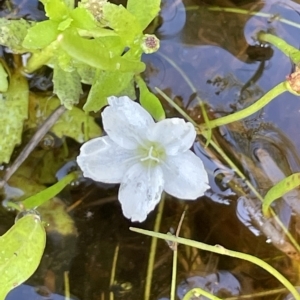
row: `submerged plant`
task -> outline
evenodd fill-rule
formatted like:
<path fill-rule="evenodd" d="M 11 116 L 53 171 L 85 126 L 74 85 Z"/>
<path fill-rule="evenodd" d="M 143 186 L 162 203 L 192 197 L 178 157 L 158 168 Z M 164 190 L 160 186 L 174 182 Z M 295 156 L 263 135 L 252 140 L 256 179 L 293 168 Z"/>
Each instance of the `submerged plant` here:
<path fill-rule="evenodd" d="M 81 148 L 81 152 L 77 159 L 77 161 L 85 176 L 97 181 L 108 183 L 121 183 L 119 196 L 124 216 L 134 221 L 144 222 L 148 213 L 153 210 L 160 200 L 163 190 L 175 197 L 182 199 L 195 199 L 203 195 L 208 187 L 208 177 L 201 160 L 190 149 L 195 139 L 196 133 L 193 125 L 179 118 L 166 119 L 156 123 L 152 119 L 151 115 L 138 104 L 126 97 L 109 97 L 108 101 L 109 105 L 102 114 L 104 128 L 108 135 L 87 141 Z"/>

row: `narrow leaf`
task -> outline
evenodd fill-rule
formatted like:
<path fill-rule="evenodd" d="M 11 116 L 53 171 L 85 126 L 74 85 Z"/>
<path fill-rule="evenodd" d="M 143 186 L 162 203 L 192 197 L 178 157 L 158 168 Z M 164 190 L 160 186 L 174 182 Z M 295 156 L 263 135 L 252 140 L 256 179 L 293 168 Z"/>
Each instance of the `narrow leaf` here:
<path fill-rule="evenodd" d="M 151 114 L 154 119 L 158 121 L 164 119 L 165 119 L 165 113 L 160 101 L 154 94 L 149 91 L 145 83 L 141 77 L 140 76 L 136 76 L 136 81 L 139 87 L 140 91 L 140 102 L 143 107 Z"/>
<path fill-rule="evenodd" d="M 4 235 L 0 237 L 0 280 L 1 284 L 0 293 L 0 299 L 5 299 L 8 292 L 28 279 L 34 272 L 37 268 L 39 264 L 45 247 L 46 237 L 45 230 L 38 215 L 29 213 L 17 221 Z"/>
<path fill-rule="evenodd" d="M 26 209 L 30 209 L 35 208 L 41 205 L 47 201 L 54 197 L 60 192 L 71 182 L 77 178 L 77 172 L 72 172 L 74 173 L 70 173 L 53 185 L 30 197 L 24 200 L 22 203 Z"/>
<path fill-rule="evenodd" d="M 300 173 L 295 173 L 285 178 L 279 182 L 268 191 L 264 198 L 262 208 L 264 215 L 268 215 L 268 210 L 273 201 L 281 197 L 288 192 L 296 188 L 300 185 Z"/>

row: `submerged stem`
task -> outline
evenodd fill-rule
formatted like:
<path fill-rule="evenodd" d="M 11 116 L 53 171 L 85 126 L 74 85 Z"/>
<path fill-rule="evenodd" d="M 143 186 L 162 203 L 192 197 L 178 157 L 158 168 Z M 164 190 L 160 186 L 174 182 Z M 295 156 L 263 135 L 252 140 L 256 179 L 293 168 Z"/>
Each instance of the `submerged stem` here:
<path fill-rule="evenodd" d="M 279 281 L 289 290 L 296 300 L 300 300 L 300 296 L 296 288 L 280 273 L 270 265 L 264 261 L 254 256 L 235 251 L 229 250 L 219 245 L 212 246 L 199 242 L 191 240 L 185 238 L 177 237 L 170 235 L 150 231 L 132 227 L 129 227 L 131 231 L 158 238 L 186 245 L 200 249 L 205 251 L 209 251 L 215 253 L 241 259 L 251 262 L 259 266 L 268 272 L 272 275 Z"/>

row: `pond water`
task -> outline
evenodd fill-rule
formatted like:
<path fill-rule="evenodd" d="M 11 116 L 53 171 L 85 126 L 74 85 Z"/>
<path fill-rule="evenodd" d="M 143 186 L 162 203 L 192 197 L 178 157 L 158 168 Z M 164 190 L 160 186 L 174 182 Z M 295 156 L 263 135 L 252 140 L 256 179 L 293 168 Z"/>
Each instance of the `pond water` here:
<path fill-rule="evenodd" d="M 299 28 L 278 21 L 278 16 L 300 24 L 300 5 L 295 1 L 190 1 L 166 0 L 162 2 L 161 23 L 155 32 L 162 42 L 158 53 L 143 56 L 147 66 L 144 77 L 151 89 L 158 87 L 168 95 L 197 122 L 203 123 L 199 102 L 199 97 L 204 101 L 210 118 L 220 117 L 248 106 L 277 84 L 285 80 L 294 68 L 292 62 L 278 50 L 267 45 L 261 45 L 255 39 L 256 33 L 261 30 L 274 33 L 299 49 Z M 133 224 L 123 217 L 117 197 L 118 187 L 114 185 L 106 185 L 83 179 L 66 189 L 59 196 L 70 213 L 70 230 L 64 235 L 58 233 L 55 227 L 48 229 L 47 247 L 40 268 L 27 284 L 38 288 L 49 295 L 35 299 L 51 299 L 51 293 L 64 294 L 64 272 L 68 271 L 71 295 L 80 300 L 145 299 L 145 289 L 151 242 L 151 238 L 129 231 L 130 225 L 153 231 L 157 214 L 157 209 L 149 215 L 146 222 Z M 200 137 L 194 145 L 194 152 L 201 157 L 208 171 L 211 189 L 204 197 L 195 201 L 180 201 L 167 195 L 164 203 L 162 221 L 158 231 L 166 233 L 176 229 L 183 211 L 187 210 L 180 236 L 250 254 L 265 260 L 285 276 L 295 285 L 299 285 L 298 258 L 276 244 L 269 235 L 267 222 L 260 227 L 252 215 L 260 215 L 259 201 L 241 198 L 252 195 L 245 180 L 239 179 L 223 158 L 211 148 L 205 149 L 205 143 Z M 258 149 L 264 149 L 286 176 L 300 171 L 299 155 L 300 151 L 299 123 L 300 107 L 299 98 L 288 93 L 283 93 L 263 109 L 244 120 L 213 131 L 214 139 L 263 196 L 271 185 L 264 168 L 271 168 L 271 164 L 264 167 Z M 221 298 L 240 299 L 239 295 L 248 295 L 248 299 L 283 299 L 288 293 L 275 278 L 259 267 L 245 261 L 202 251 L 180 245 L 178 253 L 177 288 L 178 299 L 182 299 L 185 293 L 195 287 L 201 287 L 215 293 Z M 159 240 L 157 244 L 149 299 L 169 299 L 173 253 L 165 241 Z M 57 163 L 57 170 L 49 169 L 60 177 L 76 167 L 74 163 L 80 145 L 69 139 L 65 141 L 69 150 L 68 160 L 61 158 L 63 143 L 54 136 L 50 149 L 40 144 L 34 155 L 36 160 L 50 151 Z M 25 17 L 29 19 L 40 20 L 44 18 L 42 7 L 34 0 L 10 2 L 3 2 L 1 16 Z M 297 240 L 299 220 L 282 200 L 274 209 Z M 45 92 L 51 90 L 51 70 L 45 68 L 29 80 L 33 91 Z M 268 13 L 271 17 L 265 17 L 209 10 L 209 5 L 248 9 Z M 3 211 L 0 228 L 3 233 L 12 224 L 14 216 Z M 168 117 L 181 115 L 162 99 Z M 25 142 L 32 132 L 24 132 Z M 20 289 L 19 299 L 27 299 Z M 29 168 L 31 175 L 37 166 Z M 249 205 L 253 208 L 254 213 L 249 212 Z M 95 119 L 101 122 L 98 114 Z"/>

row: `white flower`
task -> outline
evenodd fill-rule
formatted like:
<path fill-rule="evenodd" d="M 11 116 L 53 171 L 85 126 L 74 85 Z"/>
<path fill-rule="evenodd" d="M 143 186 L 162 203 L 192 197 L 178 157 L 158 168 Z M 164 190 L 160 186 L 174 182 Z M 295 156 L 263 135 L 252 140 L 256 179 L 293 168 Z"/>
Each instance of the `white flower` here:
<path fill-rule="evenodd" d="M 89 177 L 96 181 L 107 183 L 121 183 L 118 196 L 121 203 L 124 216 L 132 220 L 141 222 L 145 220 L 148 213 L 152 211 L 160 200 L 163 190 L 175 197 L 182 199 L 195 199 L 203 195 L 208 187 L 208 177 L 200 158 L 189 150 L 195 139 L 196 133 L 193 125 L 179 118 L 166 119 L 155 123 L 149 113 L 138 104 L 127 97 L 110 97 L 108 100 L 109 106 L 105 108 L 102 114 L 103 126 L 108 136 L 96 138 L 89 141 L 82 145 L 80 154 L 77 159 L 78 164 L 82 170 L 85 177 Z"/>

